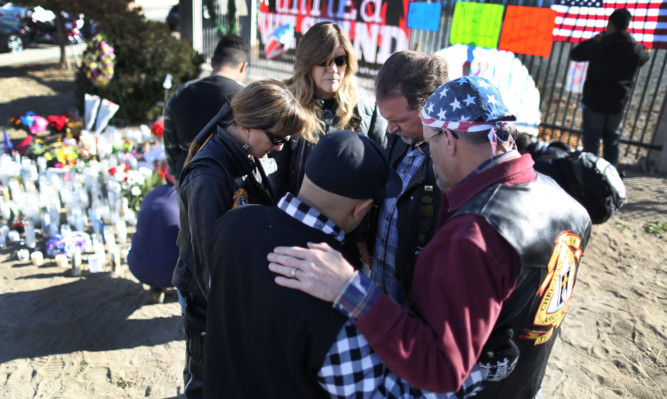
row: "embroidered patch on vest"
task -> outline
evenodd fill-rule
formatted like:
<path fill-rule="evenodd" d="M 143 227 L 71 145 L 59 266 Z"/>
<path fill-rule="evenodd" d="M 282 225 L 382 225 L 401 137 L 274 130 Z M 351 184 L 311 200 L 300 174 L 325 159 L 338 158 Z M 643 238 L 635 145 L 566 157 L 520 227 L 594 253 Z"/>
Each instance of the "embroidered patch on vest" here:
<path fill-rule="evenodd" d="M 548 267 L 548 273 L 536 294 L 541 300 L 535 316 L 534 323 L 536 330 L 525 329 L 521 338 L 535 341 L 534 346 L 546 343 L 552 338 L 554 330 L 560 326 L 567 312 L 573 293 L 573 288 L 580 259 L 583 254 L 580 248 L 581 238 L 568 230 L 559 235 L 556 241 Z M 546 327 L 549 329 L 545 331 L 539 327 Z"/>
<path fill-rule="evenodd" d="M 246 205 L 248 204 L 248 195 L 247 191 L 243 188 L 239 188 L 234 194 L 233 197 L 234 205 L 233 203 L 233 208 Z"/>

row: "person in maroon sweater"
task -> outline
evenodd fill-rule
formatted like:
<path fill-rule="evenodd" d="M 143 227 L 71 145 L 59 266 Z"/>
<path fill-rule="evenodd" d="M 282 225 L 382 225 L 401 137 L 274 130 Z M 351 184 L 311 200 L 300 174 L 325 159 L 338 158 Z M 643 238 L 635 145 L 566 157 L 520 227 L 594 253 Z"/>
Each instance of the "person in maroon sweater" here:
<path fill-rule="evenodd" d="M 531 398 L 541 397 L 541 382 L 550 352 L 570 302 L 580 258 L 590 236 L 591 222 L 586 210 L 548 178 L 535 172 L 532 159 L 517 152 L 513 140 L 517 133 L 511 122 L 516 118 L 507 111 L 497 90 L 484 78 L 463 77 L 444 84 L 435 91 L 423 108 L 424 139 L 416 145 L 431 156 L 443 195 L 437 233 L 417 258 L 413 281 L 414 307 L 411 312 L 395 303 L 366 276 L 356 271 L 325 244 L 309 243 L 308 248 L 278 247 L 268 257 L 270 269 L 279 274 L 275 281 L 280 285 L 301 290 L 327 301 L 353 320 L 373 348 L 390 369 L 416 387 L 437 392 L 456 391 L 476 362 L 483 360 L 487 351 L 509 336 L 521 351 L 514 370 L 499 381 L 485 379 L 480 397 Z M 298 269 L 298 279 L 289 279 L 292 268 Z"/>

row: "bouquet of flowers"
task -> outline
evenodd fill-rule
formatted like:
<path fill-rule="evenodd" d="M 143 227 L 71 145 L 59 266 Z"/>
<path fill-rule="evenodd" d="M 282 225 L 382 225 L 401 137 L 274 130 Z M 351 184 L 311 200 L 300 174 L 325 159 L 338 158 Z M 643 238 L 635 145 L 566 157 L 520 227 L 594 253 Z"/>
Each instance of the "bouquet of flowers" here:
<path fill-rule="evenodd" d="M 167 183 L 166 174 L 166 163 L 160 162 L 155 167 L 155 171 L 143 166 L 136 169 L 132 169 L 125 164 L 121 164 L 108 170 L 108 173 L 116 179 L 120 184 L 122 197 L 126 199 L 129 208 L 137 212 L 139 211 L 141 204 L 145 195 L 157 186 Z"/>
<path fill-rule="evenodd" d="M 82 253 L 91 251 L 92 247 L 92 242 L 90 237 L 87 233 L 79 231 L 73 231 L 66 236 L 59 234 L 54 235 L 46 244 L 46 254 L 54 258 L 58 254 L 67 254 L 70 258 L 74 251 L 75 247 L 78 247 Z"/>
<path fill-rule="evenodd" d="M 102 36 L 98 34 L 91 40 L 83 54 L 82 68 L 88 78 L 93 84 L 101 86 L 106 86 L 113 77 L 114 73 L 114 59 L 115 61 L 114 49 L 104 40 Z"/>
<path fill-rule="evenodd" d="M 92 157 L 89 151 L 83 146 L 79 146 L 74 139 L 69 139 L 52 143 L 46 143 L 40 139 L 36 139 L 31 144 L 25 154 L 25 156 L 31 159 L 35 159 L 41 156 L 45 158 L 47 167 L 64 168 L 70 168 L 75 166 L 78 161 L 89 161 Z"/>
<path fill-rule="evenodd" d="M 25 129 L 29 134 L 36 135 L 48 131 L 52 133 L 66 133 L 70 135 L 77 133 L 81 130 L 81 122 L 74 119 L 72 115 L 67 112 L 57 115 L 50 115 L 46 117 L 36 114 L 31 110 L 22 115 L 18 114 L 10 117 L 10 124 L 15 127 Z"/>

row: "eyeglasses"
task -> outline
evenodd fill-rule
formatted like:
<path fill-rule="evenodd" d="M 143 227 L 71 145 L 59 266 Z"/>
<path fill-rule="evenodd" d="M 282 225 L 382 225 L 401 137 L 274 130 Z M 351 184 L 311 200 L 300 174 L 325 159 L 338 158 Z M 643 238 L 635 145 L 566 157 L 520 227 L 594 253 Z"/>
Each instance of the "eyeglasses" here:
<path fill-rule="evenodd" d="M 281 145 L 286 143 L 289 142 L 289 141 L 291 137 L 289 136 L 283 136 L 285 137 L 278 136 L 266 130 L 262 130 L 268 138 L 269 138 L 273 145 Z"/>
<path fill-rule="evenodd" d="M 422 140 L 416 143 L 414 146 L 421 154 L 425 156 L 429 156 L 430 154 L 430 148 L 428 145 L 424 147 L 424 144 L 427 144 L 428 140 L 444 132 L 441 128 L 437 133 L 434 134 L 429 137 Z"/>
<path fill-rule="evenodd" d="M 342 56 L 337 56 L 328 62 L 325 62 L 327 61 L 321 63 L 320 66 L 325 67 L 331 66 L 332 62 L 333 64 L 334 62 L 337 67 L 341 67 L 347 65 L 348 61 L 348 59 L 347 55 L 340 55 Z"/>

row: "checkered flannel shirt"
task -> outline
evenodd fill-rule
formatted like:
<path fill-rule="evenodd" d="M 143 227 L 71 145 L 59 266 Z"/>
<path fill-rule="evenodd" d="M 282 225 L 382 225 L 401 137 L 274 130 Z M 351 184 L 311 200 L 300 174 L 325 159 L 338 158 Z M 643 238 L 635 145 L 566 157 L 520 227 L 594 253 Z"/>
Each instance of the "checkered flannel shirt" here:
<path fill-rule="evenodd" d="M 431 399 L 440 398 L 444 399 L 467 398 L 474 396 L 481 388 L 483 377 L 482 372 L 475 366 L 457 393 L 432 393 L 415 388 L 389 370 L 382 362 L 378 355 L 374 352 L 365 338 L 352 322 L 348 320 L 340 331 L 335 342 L 327 354 L 322 367 L 318 373 L 319 384 L 334 398 L 426 398 Z"/>
<path fill-rule="evenodd" d="M 407 302 L 402 285 L 398 281 L 396 275 L 396 252 L 398 247 L 397 206 L 399 196 L 392 198 L 388 198 L 384 200 L 380 210 L 371 276 L 393 301 L 403 305 Z M 401 196 L 423 163 L 426 157 L 417 150 L 410 148 L 396 170 L 402 182 Z"/>
<path fill-rule="evenodd" d="M 411 387 L 408 383 L 388 370 L 352 321 L 348 320 L 343 326 L 339 332 L 336 339 L 326 356 L 322 367 L 318 373 L 318 379 L 321 386 L 335 398 L 444 398 L 448 399 L 461 398 L 467 398 L 480 389 L 483 377 L 481 372 L 476 366 L 458 393 L 437 394 L 424 391 Z M 278 207 L 289 215 L 310 227 L 320 230 L 335 237 L 342 243 L 344 232 L 330 220 L 313 208 L 303 203 L 297 198 L 288 193 L 278 202 Z"/>
<path fill-rule="evenodd" d="M 302 202 L 290 193 L 287 193 L 279 200 L 278 207 L 290 216 L 310 227 L 314 228 L 334 237 L 338 241 L 342 243 L 344 239 L 344 232 L 334 223 L 315 209 Z"/>

